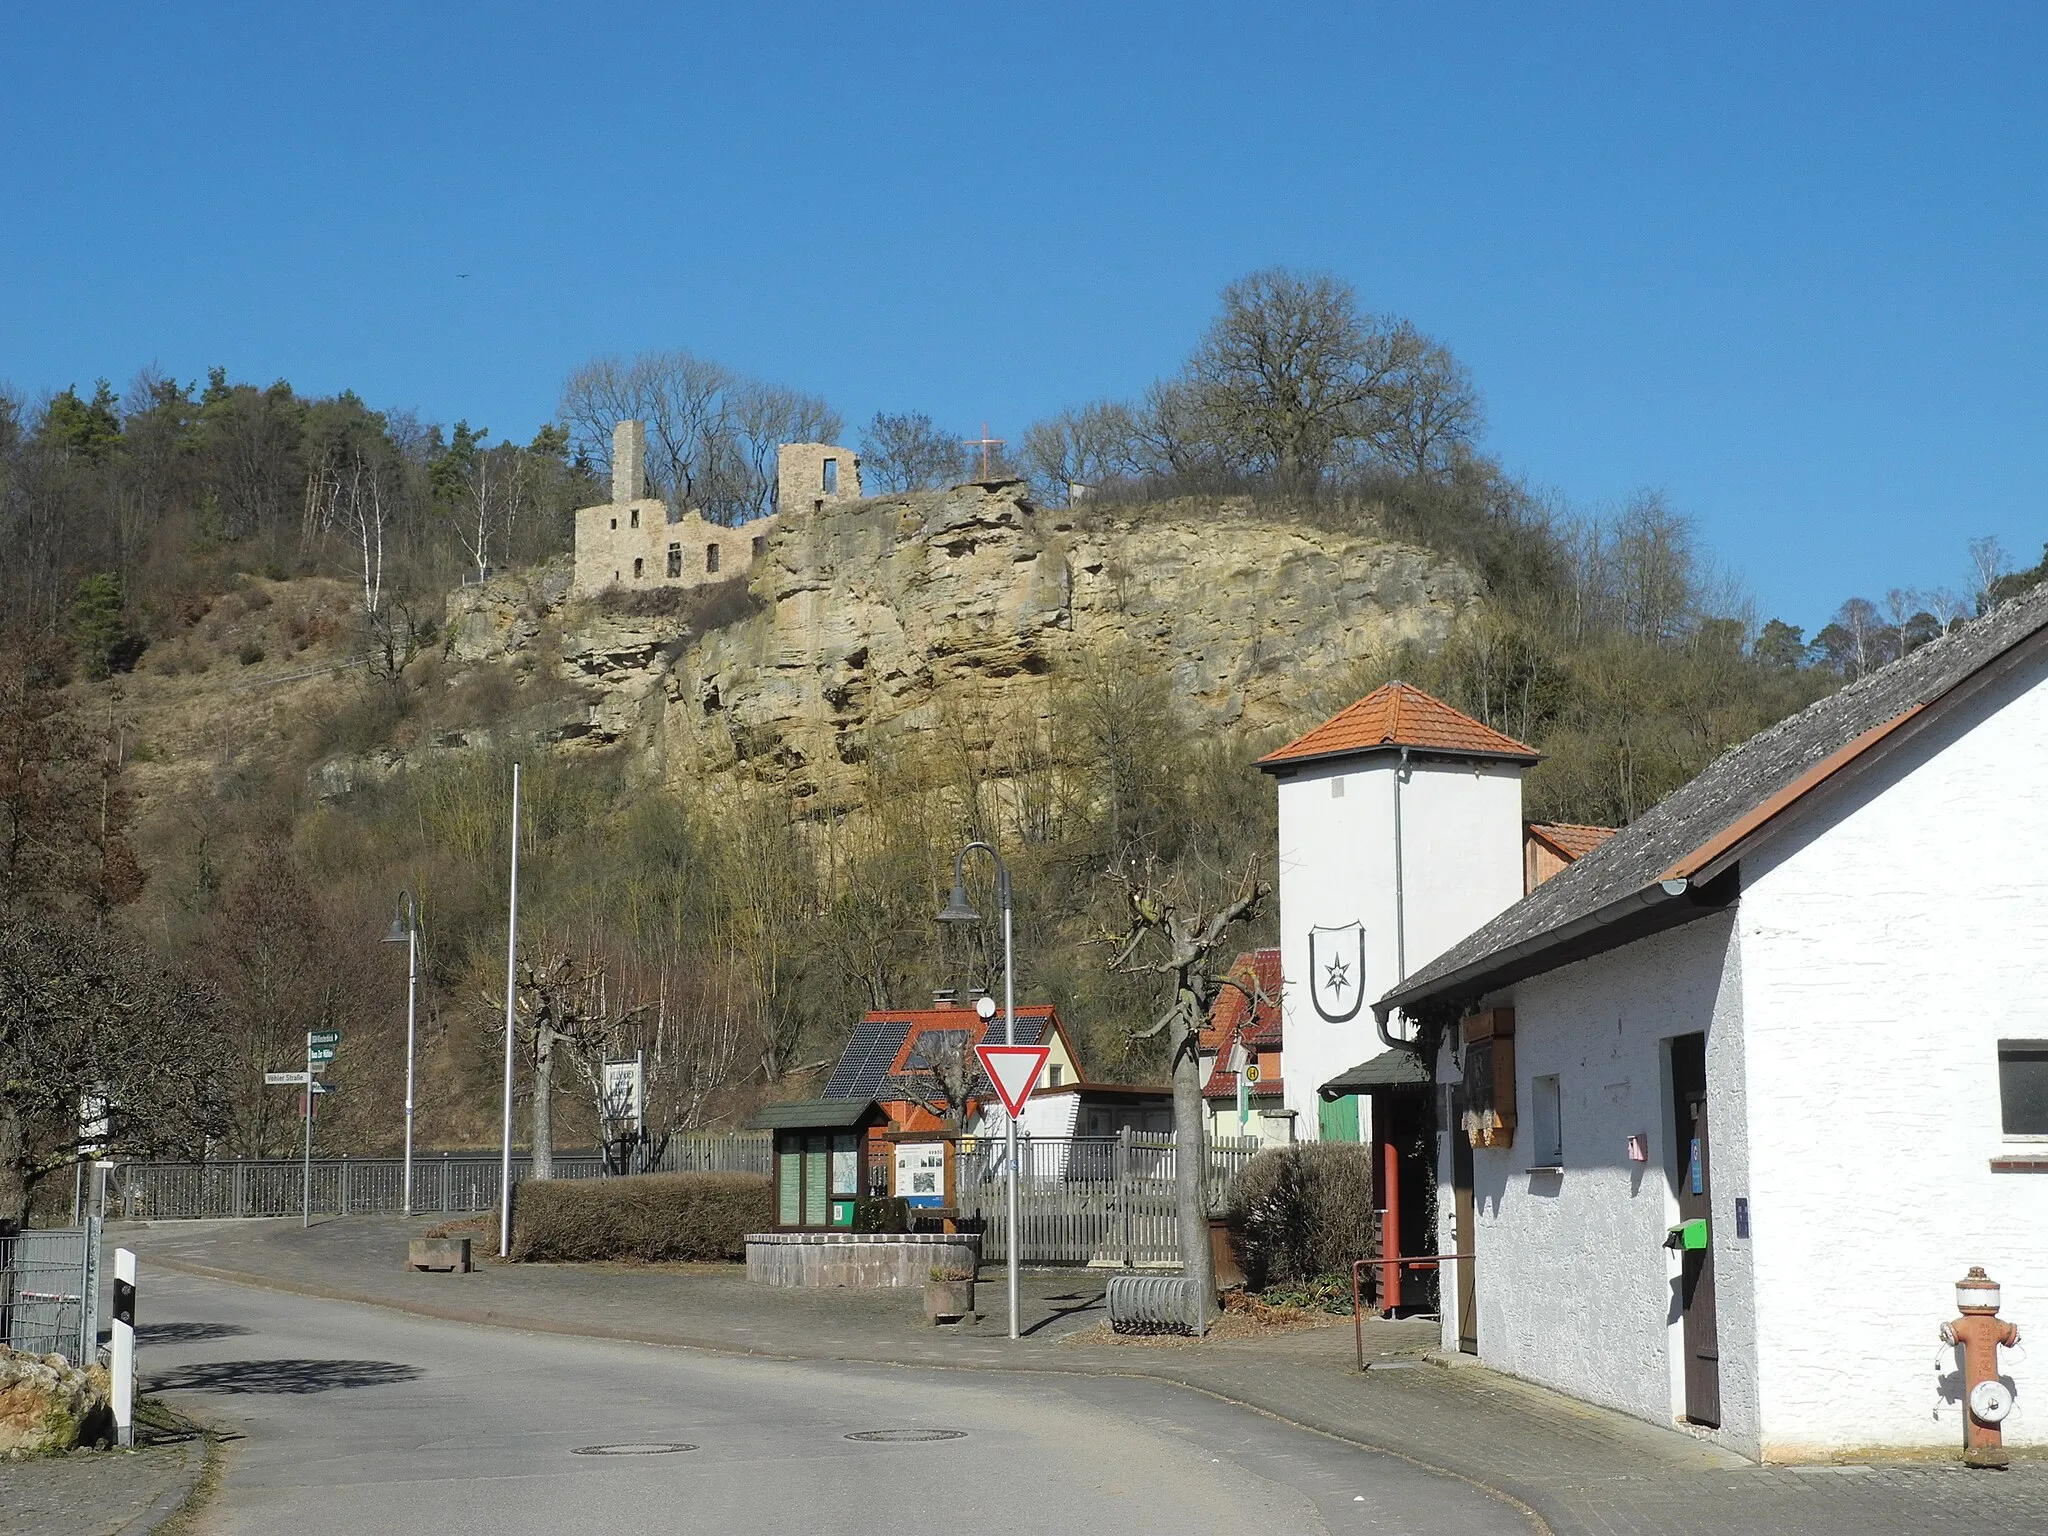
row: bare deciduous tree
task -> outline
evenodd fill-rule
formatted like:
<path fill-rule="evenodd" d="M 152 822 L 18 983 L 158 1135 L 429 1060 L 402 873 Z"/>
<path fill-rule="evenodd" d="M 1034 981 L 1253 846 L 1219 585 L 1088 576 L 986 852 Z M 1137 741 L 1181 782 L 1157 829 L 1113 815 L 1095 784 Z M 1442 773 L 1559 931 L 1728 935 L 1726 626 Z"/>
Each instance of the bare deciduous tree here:
<path fill-rule="evenodd" d="M 208 1139 L 227 1130 L 226 1084 L 231 1059 L 218 996 L 208 985 L 160 964 L 122 938 L 34 916 L 0 923 L 0 1219 L 19 1220 L 37 1183 L 88 1156 L 201 1156 Z"/>
<path fill-rule="evenodd" d="M 680 349 L 625 358 L 597 358 L 574 371 L 564 385 L 560 411 L 574 442 L 598 465 L 609 467 L 613 429 L 620 420 L 643 420 L 648 436 L 648 472 L 653 492 L 678 509 L 697 509 L 714 522 L 737 523 L 767 512 L 774 493 L 774 453 L 782 441 L 830 440 L 841 432 L 841 419 L 822 398 L 745 377 L 717 363 Z"/>
<path fill-rule="evenodd" d="M 863 430 L 860 444 L 864 488 L 882 494 L 943 489 L 963 481 L 968 473 L 967 458 L 958 435 L 941 430 L 927 413 L 877 413 Z"/>
<path fill-rule="evenodd" d="M 1213 1293 L 1206 1195 L 1206 1163 L 1199 1038 L 1223 986 L 1245 987 L 1228 974 L 1230 932 L 1237 926 L 1256 919 L 1272 891 L 1260 877 L 1256 857 L 1246 867 L 1229 897 L 1218 904 L 1193 901 L 1180 881 L 1162 879 L 1155 861 L 1109 870 L 1107 878 L 1121 890 L 1126 912 L 1124 933 L 1102 936 L 1111 949 L 1107 967 L 1113 973 L 1154 978 L 1163 997 L 1160 1012 L 1143 1036 L 1166 1035 L 1170 1043 L 1175 1125 L 1175 1157 L 1178 1227 L 1184 1272 L 1194 1281 L 1205 1315 Z"/>
<path fill-rule="evenodd" d="M 552 1178 L 553 1104 L 557 1050 L 562 1050 L 598 1100 L 600 1124 L 606 1116 L 602 1066 L 623 1032 L 646 1012 L 645 1004 L 615 1011 L 608 1002 L 605 967 L 558 953 L 544 959 L 522 958 L 519 963 L 515 1011 L 533 1075 L 531 1122 L 532 1177 L 538 1181 Z"/>

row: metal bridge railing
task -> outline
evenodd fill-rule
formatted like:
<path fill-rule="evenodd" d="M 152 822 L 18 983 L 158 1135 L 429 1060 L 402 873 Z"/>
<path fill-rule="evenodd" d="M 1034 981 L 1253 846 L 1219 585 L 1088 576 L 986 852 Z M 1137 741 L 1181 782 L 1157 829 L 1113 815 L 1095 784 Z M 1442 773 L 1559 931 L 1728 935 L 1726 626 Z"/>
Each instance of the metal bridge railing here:
<path fill-rule="evenodd" d="M 105 1214 L 124 1219 L 215 1219 L 298 1215 L 306 1199 L 307 1166 L 297 1158 L 174 1163 L 120 1163 L 109 1170 Z M 315 1158 L 310 1165 L 310 1205 L 314 1215 L 398 1214 L 403 1210 L 404 1179 L 402 1158 Z M 412 1209 L 417 1214 L 469 1214 L 496 1208 L 502 1165 L 498 1155 L 464 1153 L 415 1156 Z M 770 1172 L 773 1138 L 764 1132 L 672 1137 L 653 1171 Z M 569 1179 L 604 1177 L 608 1169 L 600 1156 L 558 1154 L 552 1159 L 554 1178 Z M 531 1177 L 531 1157 L 523 1154 L 511 1159 L 514 1182 Z"/>

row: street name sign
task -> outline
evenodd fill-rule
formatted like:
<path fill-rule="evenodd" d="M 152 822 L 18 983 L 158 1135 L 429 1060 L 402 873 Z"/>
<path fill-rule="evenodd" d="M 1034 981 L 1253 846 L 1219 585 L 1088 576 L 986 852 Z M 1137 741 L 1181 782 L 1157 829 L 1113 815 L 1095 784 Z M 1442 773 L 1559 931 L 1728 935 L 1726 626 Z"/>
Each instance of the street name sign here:
<path fill-rule="evenodd" d="M 319 1065 L 331 1062 L 335 1059 L 336 1053 L 335 1048 L 331 1046 L 317 1046 L 309 1049 L 308 1056 L 309 1061 Z"/>
<path fill-rule="evenodd" d="M 1004 1106 L 1013 1118 L 1020 1116 L 1046 1065 L 1050 1052 L 1047 1045 L 984 1045 L 977 1046 L 976 1051 L 984 1072 L 994 1086 Z"/>
<path fill-rule="evenodd" d="M 309 1047 L 331 1047 L 339 1045 L 342 1035 L 341 1030 L 310 1031 L 308 1037 Z"/>
<path fill-rule="evenodd" d="M 265 1073 L 265 1086 L 289 1085 L 306 1086 L 311 1080 L 311 1074 L 307 1072 L 281 1072 L 271 1071 Z"/>

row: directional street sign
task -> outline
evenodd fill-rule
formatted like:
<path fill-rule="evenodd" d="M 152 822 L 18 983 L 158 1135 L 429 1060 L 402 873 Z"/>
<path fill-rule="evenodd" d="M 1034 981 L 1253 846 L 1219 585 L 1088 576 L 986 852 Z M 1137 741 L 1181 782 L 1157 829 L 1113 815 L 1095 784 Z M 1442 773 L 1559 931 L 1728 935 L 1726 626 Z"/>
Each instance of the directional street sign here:
<path fill-rule="evenodd" d="M 341 1030 L 310 1031 L 308 1037 L 309 1047 L 334 1047 L 340 1043 L 342 1037 Z"/>
<path fill-rule="evenodd" d="M 333 1046 L 317 1046 L 309 1049 L 308 1060 L 316 1064 L 322 1064 L 332 1062 L 335 1058 L 336 1052 Z"/>
<path fill-rule="evenodd" d="M 312 1092 L 316 1094 L 332 1094 L 340 1091 L 337 1085 L 316 1081 L 311 1084 Z"/>
<path fill-rule="evenodd" d="M 306 1086 L 311 1080 L 311 1074 L 307 1072 L 265 1072 L 265 1086 L 287 1085 Z"/>
<path fill-rule="evenodd" d="M 977 1046 L 976 1051 L 984 1072 L 995 1087 L 1005 1107 L 1012 1117 L 1020 1116 L 1028 1099 L 1044 1069 L 1050 1053 L 1048 1045 L 985 1045 Z"/>

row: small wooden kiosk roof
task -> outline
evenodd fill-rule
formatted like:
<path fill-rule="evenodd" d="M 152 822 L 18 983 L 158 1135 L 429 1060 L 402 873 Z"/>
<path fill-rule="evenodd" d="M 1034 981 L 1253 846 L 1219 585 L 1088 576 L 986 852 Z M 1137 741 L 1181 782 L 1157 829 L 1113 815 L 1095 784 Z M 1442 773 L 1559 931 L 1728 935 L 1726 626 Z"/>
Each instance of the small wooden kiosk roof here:
<path fill-rule="evenodd" d="M 755 1128 L 777 1130 L 861 1130 L 886 1121 L 888 1116 L 874 1100 L 820 1099 L 782 1102 L 765 1105 L 755 1113 L 752 1122 Z"/>

